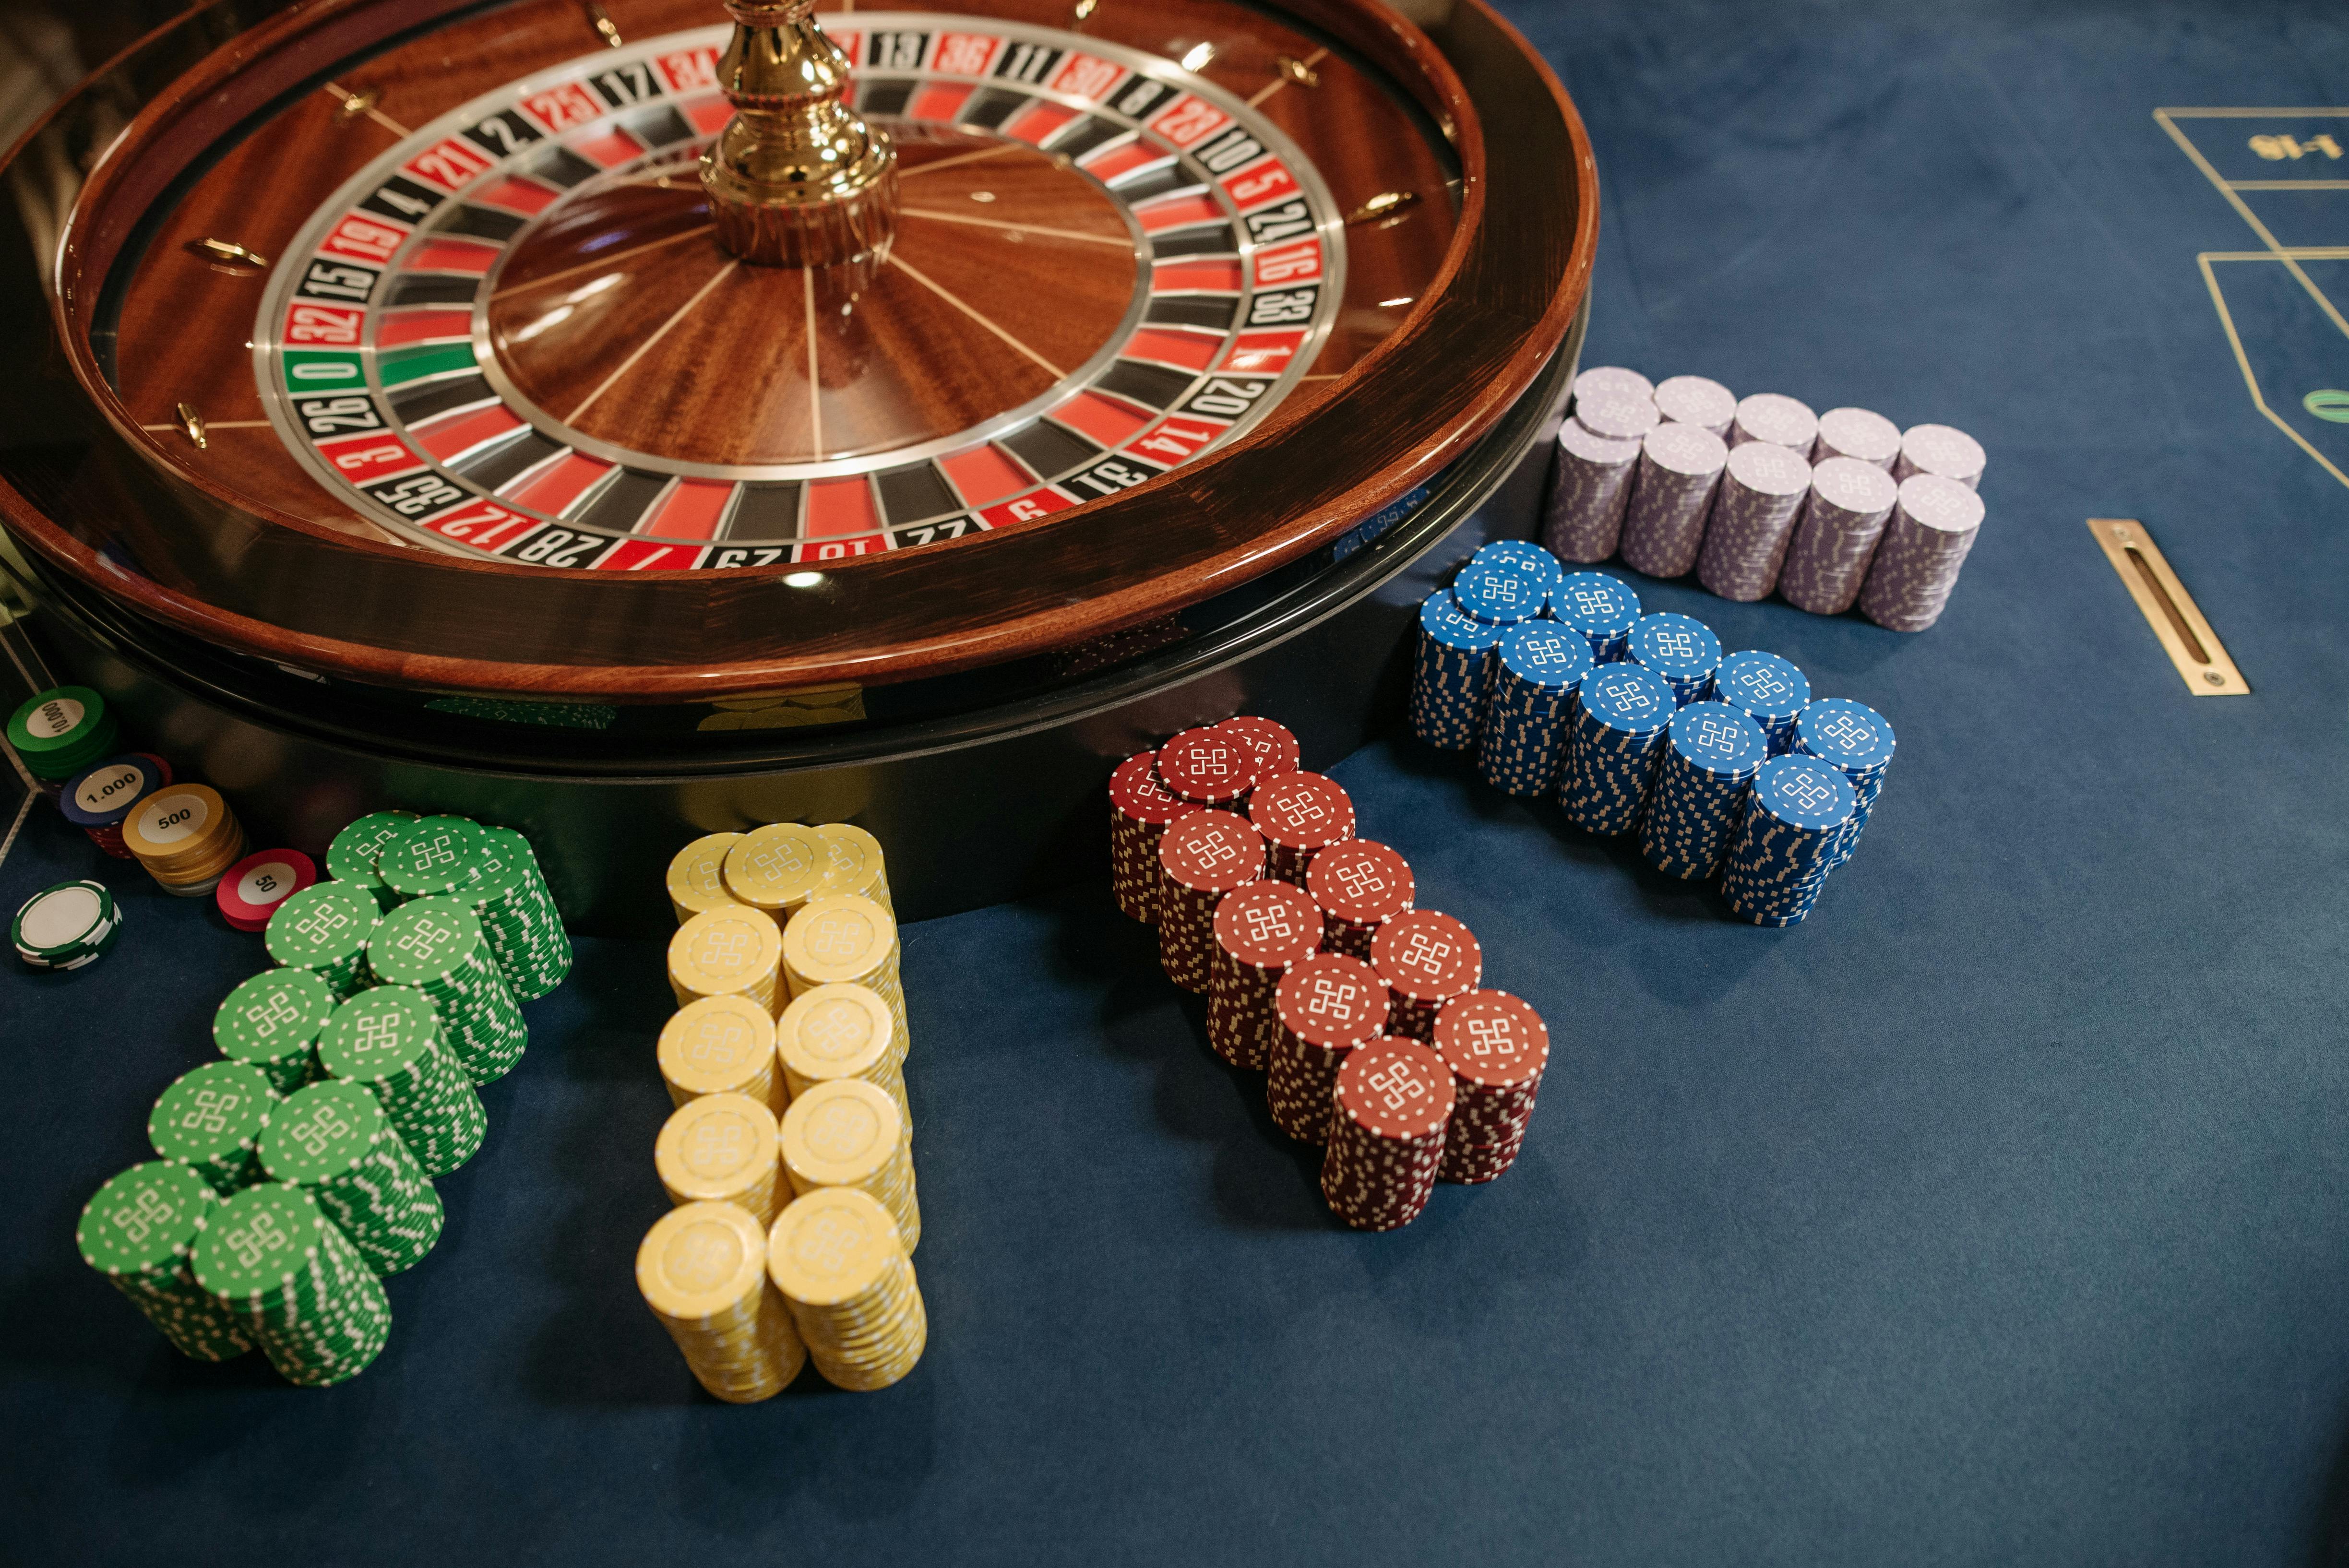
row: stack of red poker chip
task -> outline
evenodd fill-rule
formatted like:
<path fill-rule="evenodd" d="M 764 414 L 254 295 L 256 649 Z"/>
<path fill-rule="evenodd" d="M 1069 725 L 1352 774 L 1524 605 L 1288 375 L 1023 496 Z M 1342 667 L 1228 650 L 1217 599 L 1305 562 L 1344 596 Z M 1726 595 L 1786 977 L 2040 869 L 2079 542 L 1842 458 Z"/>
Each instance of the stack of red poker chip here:
<path fill-rule="evenodd" d="M 1112 880 L 1116 902 L 1123 913 L 1148 924 L 1155 921 L 1159 876 L 1158 850 L 1165 825 L 1200 808 L 1167 789 L 1155 774 L 1156 750 L 1131 756 L 1113 771 L 1110 784 Z"/>
<path fill-rule="evenodd" d="M 1265 855 L 1263 836 L 1242 817 L 1218 810 L 1196 810 L 1169 824 L 1161 837 L 1158 858 L 1161 875 L 1156 903 L 1162 968 L 1175 984 L 1195 994 L 1209 990 L 1209 960 L 1215 945 L 1213 923 L 1216 906 L 1222 895 L 1262 878 Z"/>
<path fill-rule="evenodd" d="M 1508 1170 L 1519 1152 L 1535 1105 L 1548 1055 L 1548 1032 L 1536 1010 L 1519 997 L 1496 990 L 1471 990 L 1447 1003 L 1437 1016 L 1434 1047 L 1452 1075 L 1457 1097 L 1446 1134 L 1440 1176 L 1445 1181 L 1474 1183 L 1492 1181 Z"/>
<path fill-rule="evenodd" d="M 1251 795 L 1247 814 L 1268 841 L 1268 875 L 1303 888 L 1311 861 L 1323 850 L 1353 838 L 1357 820 L 1350 796 L 1337 782 L 1315 772 L 1291 772 L 1260 781 Z"/>
<path fill-rule="evenodd" d="M 1213 727 L 1216 734 L 1238 740 L 1254 753 L 1258 761 L 1255 775 L 1259 781 L 1296 771 L 1301 767 L 1299 745 L 1294 734 L 1280 723 L 1257 716 L 1243 715 L 1224 721 Z"/>
<path fill-rule="evenodd" d="M 1327 1141 L 1331 1115 L 1331 1099 L 1339 1071 L 1351 1050 L 1379 1035 L 1388 1005 L 1385 986 L 1367 963 L 1340 954 L 1322 953 L 1289 967 L 1276 990 L 1276 1006 L 1280 1026 L 1268 1065 L 1268 1108 L 1275 1123 L 1292 1139 L 1318 1145 Z"/>
<path fill-rule="evenodd" d="M 1372 938 L 1384 922 L 1412 908 L 1416 886 L 1411 869 L 1399 852 L 1381 843 L 1356 838 L 1318 852 L 1309 867 L 1304 886 L 1325 917 L 1324 949 L 1369 961 Z"/>
<path fill-rule="evenodd" d="M 1232 811 L 1243 810 L 1248 792 L 1262 775 L 1260 760 L 1254 745 L 1218 726 L 1185 730 L 1169 740 L 1158 752 L 1157 766 L 1159 779 L 1174 793 L 1198 805 Z"/>
<path fill-rule="evenodd" d="M 1411 1222 L 1424 1210 L 1444 1163 L 1448 1125 L 1456 1107 L 1454 1077 L 1435 1052 L 1417 1042 L 1381 1037 L 1352 1050 L 1336 1076 L 1321 1186 L 1332 1211 L 1350 1226 L 1364 1230 L 1390 1230 Z"/>
<path fill-rule="evenodd" d="M 215 891 L 216 905 L 229 923 L 242 932 L 264 931 L 278 906 L 294 893 L 316 883 L 316 865 L 305 853 L 289 849 L 263 851 L 242 859 L 221 877 Z"/>
<path fill-rule="evenodd" d="M 1318 910 L 1302 892 L 1284 882 L 1263 879 L 1224 896 L 1214 913 L 1207 1029 L 1209 1042 L 1217 1054 L 1233 1066 L 1265 1071 L 1281 1026 L 1276 1001 L 1278 987 L 1289 967 L 1313 956 L 1319 949 L 1323 922 Z"/>
<path fill-rule="evenodd" d="M 1426 1041 L 1432 1041 L 1438 1011 L 1449 1000 L 1475 987 L 1481 976 L 1481 946 L 1467 927 L 1454 917 L 1435 912 L 1413 910 L 1384 922 L 1371 942 L 1371 964 L 1392 992 L 1392 1009 L 1384 1024 L 1387 1034 Z"/>

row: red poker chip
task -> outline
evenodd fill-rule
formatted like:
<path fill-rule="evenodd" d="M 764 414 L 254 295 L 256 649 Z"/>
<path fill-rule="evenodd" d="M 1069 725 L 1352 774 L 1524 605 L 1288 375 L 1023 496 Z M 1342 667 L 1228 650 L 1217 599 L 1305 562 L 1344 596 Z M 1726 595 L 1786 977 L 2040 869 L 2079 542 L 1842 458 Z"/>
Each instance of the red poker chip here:
<path fill-rule="evenodd" d="M 1300 767 L 1300 748 L 1295 736 L 1286 726 L 1258 716 L 1242 715 L 1213 727 L 1216 733 L 1238 738 L 1249 747 L 1260 760 L 1256 778 L 1263 780 L 1295 771 Z"/>
<path fill-rule="evenodd" d="M 1254 749 L 1237 738 L 1212 728 L 1195 728 L 1180 733 L 1161 748 L 1157 761 L 1159 778 L 1169 790 L 1195 803 L 1220 804 L 1238 800 L 1260 777 L 1261 765 Z"/>
<path fill-rule="evenodd" d="M 1111 802 L 1118 816 L 1137 824 L 1164 825 L 1197 809 L 1197 804 L 1180 796 L 1166 788 L 1154 770 L 1159 752 L 1144 751 L 1124 760 L 1112 773 L 1109 789 Z"/>
<path fill-rule="evenodd" d="M 1433 1032 L 1433 1047 L 1461 1082 L 1487 1089 L 1506 1089 L 1538 1081 L 1546 1067 L 1549 1047 L 1547 1029 L 1537 1011 L 1523 999 L 1499 990 L 1470 989 L 1450 999 L 1438 1013 Z"/>
<path fill-rule="evenodd" d="M 1319 950 L 1324 926 L 1321 913 L 1302 892 L 1285 882 L 1260 880 L 1225 895 L 1216 909 L 1213 930 L 1218 945 L 1236 961 L 1264 969 L 1298 964 Z"/>
<path fill-rule="evenodd" d="M 1323 849 L 1354 837 L 1356 819 L 1351 799 L 1340 784 L 1318 773 L 1292 772 L 1267 779 L 1257 786 L 1250 799 L 1248 815 L 1274 845 L 1299 849 Z"/>
<path fill-rule="evenodd" d="M 1452 1073 L 1436 1052 L 1414 1041 L 1378 1038 L 1353 1049 L 1339 1070 L 1334 1094 L 1339 1112 L 1371 1137 L 1390 1141 L 1428 1140 L 1443 1132 L 1456 1102 Z"/>
<path fill-rule="evenodd" d="M 1377 923 L 1412 908 L 1416 881 L 1402 856 L 1388 846 L 1372 841 L 1351 840 L 1326 848 L 1315 857 L 1306 877 L 1306 890 L 1326 914 L 1360 924 Z"/>
<path fill-rule="evenodd" d="M 1168 825 L 1159 843 L 1159 862 L 1167 879 L 1179 887 L 1200 892 L 1226 892 L 1262 877 L 1266 848 L 1261 833 L 1245 819 L 1228 811 L 1195 809 Z"/>
<path fill-rule="evenodd" d="M 1379 1034 L 1389 1010 L 1388 988 L 1370 965 L 1340 954 L 1318 954 L 1290 967 L 1280 982 L 1275 1000 L 1283 1028 L 1303 1042 L 1328 1049 L 1350 1048 Z"/>
<path fill-rule="evenodd" d="M 1475 986 L 1481 975 L 1481 948 L 1472 933 L 1456 918 L 1433 911 L 1412 910 L 1395 915 L 1385 922 L 1371 941 L 1371 965 L 1398 996 L 1422 1002 L 1445 1000 Z"/>
<path fill-rule="evenodd" d="M 308 856 L 292 849 L 274 849 L 250 855 L 240 861 L 221 877 L 214 895 L 218 908 L 231 924 L 241 931 L 262 931 L 279 904 L 295 892 L 313 885 L 317 880 L 316 865 Z"/>

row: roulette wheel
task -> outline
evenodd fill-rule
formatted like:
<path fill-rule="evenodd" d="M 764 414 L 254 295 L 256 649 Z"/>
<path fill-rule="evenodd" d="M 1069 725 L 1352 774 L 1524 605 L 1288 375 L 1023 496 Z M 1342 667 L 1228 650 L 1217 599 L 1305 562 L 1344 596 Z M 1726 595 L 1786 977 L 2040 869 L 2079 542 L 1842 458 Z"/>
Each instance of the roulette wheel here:
<path fill-rule="evenodd" d="M 299 843 L 377 804 L 444 808 L 528 824 L 577 919 L 624 923 L 690 833 L 793 817 L 855 818 L 889 840 L 901 904 L 915 916 L 997 898 L 1050 876 L 1092 832 L 1095 792 L 1117 758 L 1176 727 L 1253 706 L 1288 717 L 1318 756 L 1360 743 L 1410 622 L 1384 585 L 1482 506 L 1504 532 L 1531 525 L 1521 460 L 1556 423 L 1580 338 L 1598 210 L 1590 150 L 1557 81 L 1482 0 L 1437 1 L 1414 20 L 1373 0 L 994 0 L 965 9 L 813 13 L 809 0 L 222 1 L 149 33 L 61 98 L 13 151 L 0 313 L 40 438 L 0 442 L 0 516 L 42 608 L 33 622 L 46 653 Z"/>

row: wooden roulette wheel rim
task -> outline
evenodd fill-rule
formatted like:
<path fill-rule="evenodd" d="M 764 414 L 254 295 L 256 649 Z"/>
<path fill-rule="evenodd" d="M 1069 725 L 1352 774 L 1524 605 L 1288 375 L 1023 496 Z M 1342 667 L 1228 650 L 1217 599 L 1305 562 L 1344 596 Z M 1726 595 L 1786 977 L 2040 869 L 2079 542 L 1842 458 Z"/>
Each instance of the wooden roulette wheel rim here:
<path fill-rule="evenodd" d="M 450 0 L 346 0 L 301 10 L 267 7 L 231 43 L 182 65 L 200 33 L 186 18 L 137 46 L 51 114 L 52 127 L 84 96 L 162 77 L 138 115 L 96 161 L 74 204 L 49 284 L 53 341 L 91 412 L 88 458 L 68 475 L 0 466 L 0 511 L 47 574 L 178 634 L 311 676 L 411 691 L 631 704 L 700 703 L 801 688 L 916 682 L 1102 643 L 1303 562 L 1445 469 L 1534 386 L 1566 337 L 1586 293 L 1596 232 L 1596 171 L 1578 119 L 1547 68 L 1481 0 L 1462 0 L 1432 38 L 1371 0 L 1296 0 L 1282 11 L 1385 71 L 1445 134 L 1461 175 L 1454 225 L 1433 287 L 1319 400 L 1145 483 L 1026 527 L 837 562 L 812 574 L 802 562 L 723 572 L 563 573 L 410 548 L 358 521 L 336 527 L 265 506 L 184 470 L 118 397 L 91 338 L 111 273 L 174 180 L 244 116 L 385 35 L 469 9 Z"/>

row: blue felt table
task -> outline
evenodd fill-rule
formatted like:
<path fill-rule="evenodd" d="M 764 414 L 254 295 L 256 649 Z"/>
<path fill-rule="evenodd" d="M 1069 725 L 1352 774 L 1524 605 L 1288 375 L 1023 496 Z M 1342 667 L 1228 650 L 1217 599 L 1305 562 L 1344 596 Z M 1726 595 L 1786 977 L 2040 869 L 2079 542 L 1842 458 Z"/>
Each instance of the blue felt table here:
<path fill-rule="evenodd" d="M 72 1222 L 91 1189 L 141 1153 L 145 1110 L 165 1080 L 206 1057 L 209 1015 L 260 949 L 35 810 L 0 869 L 0 904 L 65 876 L 104 876 L 129 913 L 118 950 L 73 975 L 0 975 L 0 1561 L 64 1563 L 2300 1563 L 2333 1560 L 2349 1470 L 2349 1057 L 2341 1037 L 2349 793 L 2349 488 L 2256 408 L 2195 257 L 2262 246 L 2152 116 L 2157 106 L 2349 103 L 2349 39 L 2319 5 L 1518 3 L 1512 9 L 1588 117 L 1608 194 L 1586 358 L 1959 425 L 1987 445 L 1989 520 L 1947 618 L 1919 637 L 1640 581 L 1649 606 L 1688 612 L 1892 717 L 1902 749 L 1868 837 L 1803 928 L 1764 932 L 1400 739 L 1334 763 L 1365 824 L 1417 867 L 1422 898 L 1479 932 L 1491 977 L 1544 1009 L 1557 1046 L 1525 1160 L 1489 1189 L 1446 1189 L 1408 1232 L 1361 1237 L 1331 1223 L 1307 1159 L 1273 1135 L 1255 1082 L 1225 1069 L 1101 888 L 911 927 L 905 942 L 932 1347 L 913 1377 L 877 1397 L 800 1386 L 753 1409 L 700 1397 L 632 1287 L 634 1244 L 664 1206 L 648 1152 L 667 1106 L 650 1053 L 669 1002 L 657 944 L 589 941 L 573 982 L 534 1007 L 526 1062 L 489 1093 L 490 1142 L 445 1188 L 450 1223 L 435 1255 L 390 1284 L 398 1326 L 378 1365 L 336 1391 L 293 1391 L 259 1364 L 186 1364 L 74 1257 Z M 2091 514 L 2143 518 L 2239 660 L 2255 696 L 2192 700 L 2082 525 Z M 2349 386 L 2349 349 L 2293 287 L 2264 293 L 2226 275 L 2247 356 L 2318 387 Z M 2287 244 L 2349 243 L 2348 196 L 2302 223 Z"/>

